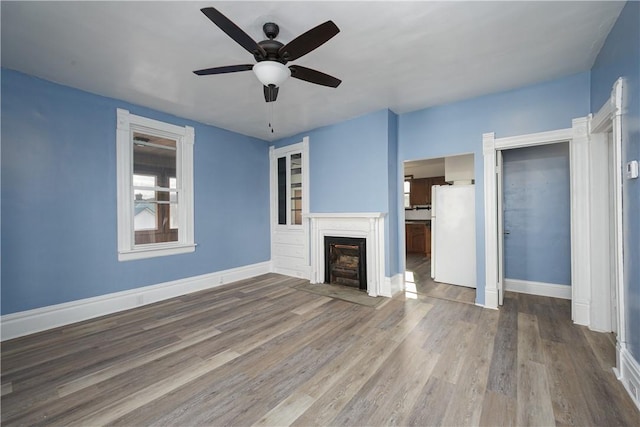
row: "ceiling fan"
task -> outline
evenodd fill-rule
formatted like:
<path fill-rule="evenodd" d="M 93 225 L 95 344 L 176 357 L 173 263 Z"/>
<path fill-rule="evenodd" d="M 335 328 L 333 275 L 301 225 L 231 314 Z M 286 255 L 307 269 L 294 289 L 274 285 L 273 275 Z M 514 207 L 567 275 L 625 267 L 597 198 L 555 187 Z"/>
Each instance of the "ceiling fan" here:
<path fill-rule="evenodd" d="M 263 30 L 268 39 L 257 42 L 215 8 L 208 7 L 201 10 L 212 22 L 246 50 L 253 55 L 257 63 L 226 66 L 203 69 L 194 71 L 198 76 L 238 72 L 252 70 L 264 86 L 264 96 L 266 102 L 273 102 L 277 98 L 279 87 L 289 76 L 312 83 L 335 88 L 341 83 L 340 79 L 313 69 L 297 65 L 286 66 L 287 62 L 295 60 L 307 54 L 325 43 L 337 34 L 341 30 L 330 20 L 309 30 L 291 41 L 285 45 L 274 39 L 278 36 L 279 28 L 277 24 L 268 22 L 263 25 Z"/>

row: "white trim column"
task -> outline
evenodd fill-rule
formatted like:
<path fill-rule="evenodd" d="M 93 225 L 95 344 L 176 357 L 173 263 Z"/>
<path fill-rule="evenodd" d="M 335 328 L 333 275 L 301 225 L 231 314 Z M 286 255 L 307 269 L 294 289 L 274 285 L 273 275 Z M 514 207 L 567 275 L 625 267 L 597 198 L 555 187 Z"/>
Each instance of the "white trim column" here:
<path fill-rule="evenodd" d="M 498 309 L 498 245 L 497 214 L 497 198 L 495 133 L 485 133 L 483 136 L 483 148 L 484 168 L 485 234 L 485 308 Z"/>
<path fill-rule="evenodd" d="M 575 324 L 590 325 L 591 284 L 590 263 L 591 258 L 590 243 L 590 191 L 588 117 L 573 119 L 572 124 L 572 138 L 570 146 L 570 168 L 571 222 L 571 260 L 572 292 L 572 318 Z"/>

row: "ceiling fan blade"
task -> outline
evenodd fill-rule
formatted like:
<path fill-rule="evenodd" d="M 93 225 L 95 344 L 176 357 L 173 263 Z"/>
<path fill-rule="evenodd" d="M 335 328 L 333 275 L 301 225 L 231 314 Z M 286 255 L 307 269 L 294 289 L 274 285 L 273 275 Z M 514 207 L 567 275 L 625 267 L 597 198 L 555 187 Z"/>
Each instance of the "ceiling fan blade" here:
<path fill-rule="evenodd" d="M 339 33 L 339 29 L 334 22 L 330 20 L 317 26 L 299 36 L 279 49 L 279 56 L 287 61 L 293 61 L 312 51 L 320 46 Z"/>
<path fill-rule="evenodd" d="M 244 65 L 239 65 L 216 67 L 210 68 L 193 71 L 193 73 L 200 76 L 205 75 L 209 75 L 229 73 L 245 71 L 251 70 L 254 66 L 251 64 L 242 64 Z"/>
<path fill-rule="evenodd" d="M 265 101 L 268 102 L 272 102 L 276 101 L 278 93 L 279 88 L 273 85 L 269 85 L 271 86 L 264 86 L 264 93 Z"/>
<path fill-rule="evenodd" d="M 255 55 L 256 53 L 261 57 L 266 57 L 266 53 L 262 47 L 254 40 L 234 23 L 216 9 L 212 7 L 202 8 L 201 10 L 209 19 L 230 37 L 250 53 Z"/>
<path fill-rule="evenodd" d="M 290 65 L 289 68 L 291 72 L 291 77 L 306 81 L 312 83 L 316 84 L 335 88 L 339 86 L 342 81 L 330 75 L 320 72 L 316 70 L 304 67 L 297 65 Z"/>

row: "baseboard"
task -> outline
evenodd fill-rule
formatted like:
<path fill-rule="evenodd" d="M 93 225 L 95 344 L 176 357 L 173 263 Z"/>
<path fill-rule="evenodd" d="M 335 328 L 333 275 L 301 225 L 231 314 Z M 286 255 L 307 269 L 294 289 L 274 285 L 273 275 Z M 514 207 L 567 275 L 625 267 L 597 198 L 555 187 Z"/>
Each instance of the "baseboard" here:
<path fill-rule="evenodd" d="M 590 326 L 590 304 L 582 302 L 576 301 L 572 301 L 572 314 L 574 323 L 579 325 L 586 326 Z"/>
<path fill-rule="evenodd" d="M 485 288 L 485 302 L 484 307 L 490 309 L 498 309 L 498 294 L 497 289 L 493 289 Z"/>
<path fill-rule="evenodd" d="M 623 384 L 628 393 L 639 410 L 640 410 L 640 364 L 626 348 L 620 349 L 617 345 L 616 350 L 618 353 L 617 358 L 620 362 L 620 370 L 614 369 L 617 377 Z"/>
<path fill-rule="evenodd" d="M 543 296 L 566 299 L 571 299 L 571 286 L 522 280 L 512 279 L 504 279 L 505 291 L 509 291 L 528 294 Z"/>
<path fill-rule="evenodd" d="M 389 295 L 382 295 L 391 297 L 404 289 L 404 282 L 403 280 L 404 276 L 401 272 L 391 277 L 385 277 L 385 284 L 384 288 L 389 290 Z"/>
<path fill-rule="evenodd" d="M 214 288 L 222 285 L 268 273 L 271 267 L 271 262 L 264 262 L 221 271 L 143 287 L 125 291 L 103 295 L 5 315 L 0 318 L 2 341 L 27 335 L 45 330 L 78 322 L 160 301 L 198 291 Z"/>

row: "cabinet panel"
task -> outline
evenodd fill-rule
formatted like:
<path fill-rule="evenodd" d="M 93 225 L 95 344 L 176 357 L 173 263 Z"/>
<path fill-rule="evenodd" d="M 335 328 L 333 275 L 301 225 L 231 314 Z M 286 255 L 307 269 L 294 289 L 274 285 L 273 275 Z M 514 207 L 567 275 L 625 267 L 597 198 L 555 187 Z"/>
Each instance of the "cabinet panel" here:
<path fill-rule="evenodd" d="M 427 198 L 430 191 L 430 187 L 428 184 L 427 179 L 423 178 L 419 179 L 414 179 L 411 181 L 410 198 L 410 202 L 412 206 L 419 205 L 423 205 L 427 204 Z"/>
<path fill-rule="evenodd" d="M 405 224 L 406 236 L 406 249 L 407 253 L 415 253 L 426 254 L 426 226 L 423 224 Z"/>
<path fill-rule="evenodd" d="M 410 203 L 412 206 L 421 205 L 429 205 L 432 203 L 431 196 L 431 187 L 434 185 L 446 185 L 445 179 L 444 175 L 439 177 L 425 178 L 420 178 L 411 180 L 410 197 Z"/>

